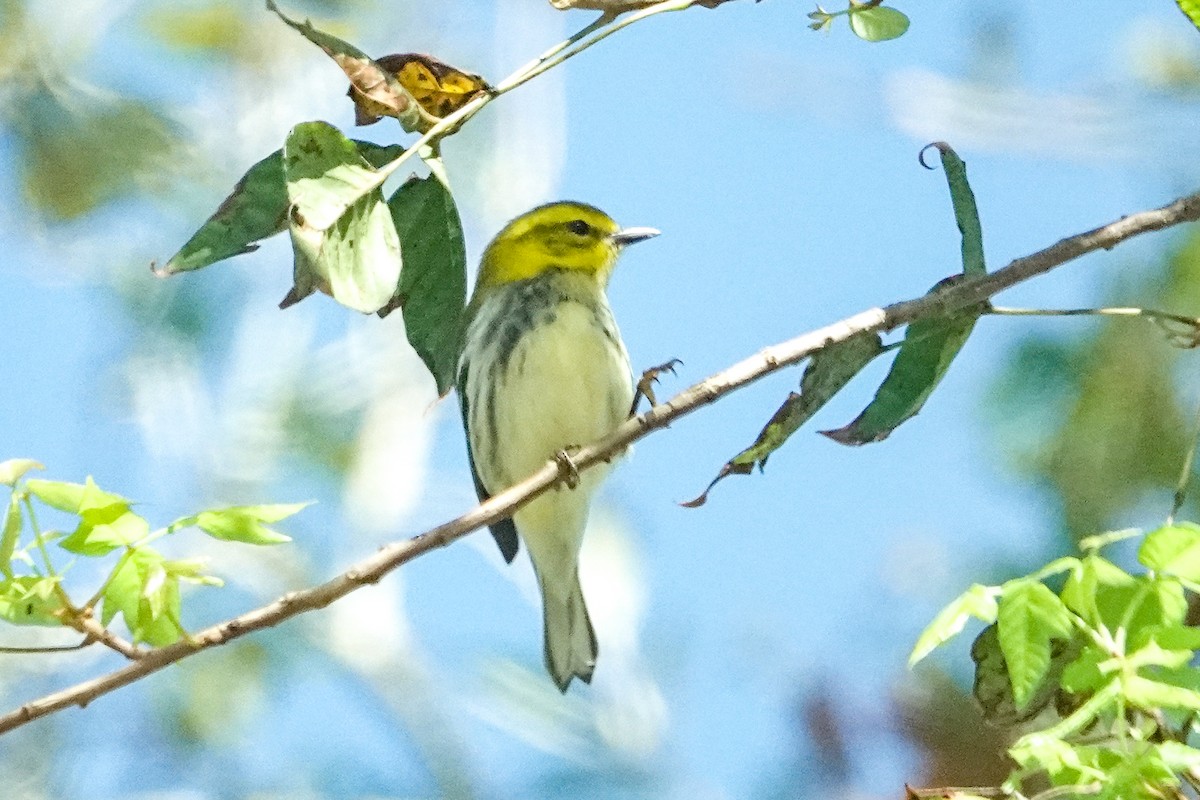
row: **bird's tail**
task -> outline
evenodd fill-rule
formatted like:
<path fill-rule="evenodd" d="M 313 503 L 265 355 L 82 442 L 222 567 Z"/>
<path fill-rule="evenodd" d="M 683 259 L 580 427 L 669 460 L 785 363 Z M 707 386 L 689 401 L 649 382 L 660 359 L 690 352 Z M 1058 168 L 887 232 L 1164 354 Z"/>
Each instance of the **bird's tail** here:
<path fill-rule="evenodd" d="M 575 676 L 590 684 L 598 653 L 597 641 L 586 607 L 577 570 L 571 582 L 565 587 L 550 585 L 539 577 L 543 597 L 545 658 L 547 669 L 560 690 L 564 693 Z"/>

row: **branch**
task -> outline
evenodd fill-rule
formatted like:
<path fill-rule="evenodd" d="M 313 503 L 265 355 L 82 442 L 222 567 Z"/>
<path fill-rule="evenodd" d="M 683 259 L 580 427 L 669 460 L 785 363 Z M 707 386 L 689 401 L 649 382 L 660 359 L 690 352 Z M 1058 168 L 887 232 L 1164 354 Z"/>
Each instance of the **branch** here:
<path fill-rule="evenodd" d="M 1006 289 L 1097 250 L 1110 249 L 1130 237 L 1200 219 L 1200 191 L 1161 208 L 1136 213 L 1090 231 L 1061 240 L 1053 246 L 1014 261 L 994 273 L 960 282 L 942 291 L 879 308 L 873 308 L 767 348 L 689 388 L 669 400 L 629 419 L 608 435 L 574 452 L 572 461 L 580 471 L 618 455 L 632 443 L 690 413 L 765 376 L 798 363 L 822 349 L 863 332 L 891 330 L 920 318 L 946 314 L 978 303 Z M 522 482 L 497 495 L 463 515 L 408 540 L 392 543 L 325 583 L 289 593 L 264 606 L 208 628 L 174 644 L 142 653 L 136 661 L 115 671 L 30 702 L 0 717 L 0 734 L 71 706 L 83 705 L 194 654 L 326 606 L 365 585 L 376 583 L 391 571 L 425 553 L 447 545 L 473 531 L 507 517 L 523 505 L 568 477 L 554 461 L 548 461 L 542 468 Z"/>

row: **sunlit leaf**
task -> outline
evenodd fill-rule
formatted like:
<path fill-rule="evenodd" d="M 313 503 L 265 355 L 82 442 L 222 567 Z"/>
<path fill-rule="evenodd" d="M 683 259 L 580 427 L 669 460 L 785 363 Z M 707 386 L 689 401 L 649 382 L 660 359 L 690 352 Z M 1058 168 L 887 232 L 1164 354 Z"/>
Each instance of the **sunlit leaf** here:
<path fill-rule="evenodd" d="M 284 543 L 292 539 L 267 527 L 296 513 L 306 507 L 308 503 L 232 507 L 201 512 L 197 517 L 196 525 L 214 538 L 259 545 Z"/>
<path fill-rule="evenodd" d="M 705 504 L 709 493 L 717 483 L 732 474 L 749 474 L 756 464 L 762 470 L 770 455 L 784 444 L 790 436 L 806 422 L 871 361 L 883 351 L 879 336 L 874 333 L 862 333 L 817 352 L 807 364 L 801 380 L 801 392 L 791 392 L 760 432 L 754 443 L 727 462 L 701 495 L 691 501 L 683 502 L 683 506 L 693 508 Z"/>
<path fill-rule="evenodd" d="M 1072 629 L 1069 612 L 1061 600 L 1041 582 L 1019 579 L 1004 585 L 997 616 L 999 642 L 1008 670 L 1015 704 L 1018 710 L 1024 709 L 1049 669 L 1051 661 L 1051 640 L 1055 638 L 1071 639 Z"/>
<path fill-rule="evenodd" d="M 866 8 L 856 8 L 851 6 L 849 21 L 852 31 L 863 40 L 874 42 L 890 40 L 901 36 L 909 29 L 910 21 L 906 15 L 894 8 L 883 6 L 877 6 Z"/>
<path fill-rule="evenodd" d="M 476 97 L 490 90 L 490 86 L 478 75 L 465 72 L 426 54 L 407 53 L 387 55 L 375 59 L 375 63 L 394 76 L 397 80 L 416 100 L 427 113 L 436 118 L 442 118 L 456 111 Z M 352 84 L 347 93 L 355 104 L 355 120 L 357 125 L 372 125 L 384 116 L 393 116 L 389 108 L 370 99 Z"/>
<path fill-rule="evenodd" d="M 397 289 L 402 266 L 398 234 L 372 168 L 358 152 L 353 143 L 327 122 L 308 122 L 293 127 L 284 149 L 284 171 L 291 208 L 289 224 L 295 257 L 294 286 L 280 306 L 286 308 L 317 290 L 324 291 L 344 306 L 371 314 L 386 305 Z"/>
<path fill-rule="evenodd" d="M 373 104 L 385 110 L 388 116 L 395 116 L 406 131 L 426 131 L 437 121 L 424 112 L 420 105 L 392 74 L 349 43 L 315 28 L 307 21 L 299 23 L 284 15 L 272 0 L 267 0 L 267 8 L 276 13 L 283 21 L 325 52 L 345 73 L 355 91 Z"/>
<path fill-rule="evenodd" d="M 397 293 L 380 313 L 381 317 L 397 306 L 402 308 L 407 338 L 434 377 L 439 394 L 445 394 L 453 386 L 458 355 L 459 334 L 466 300 L 466 254 L 461 222 L 452 195 L 437 177 L 431 175 L 425 178 L 411 178 L 393 194 L 388 203 L 400 240 L 404 264 Z"/>
<path fill-rule="evenodd" d="M 997 588 L 975 584 L 944 607 L 920 635 L 909 657 L 909 666 L 912 667 L 939 646 L 961 632 L 968 620 L 973 617 L 989 624 L 995 621 L 998 608 L 996 600 Z"/>
<path fill-rule="evenodd" d="M 129 500 L 121 496 L 100 489 L 90 475 L 83 484 L 35 479 L 28 480 L 25 485 L 30 493 L 51 507 L 74 514 L 80 514 L 87 511 L 117 506 L 128 508 L 131 504 Z"/>
<path fill-rule="evenodd" d="M 61 615 L 65 608 L 59 594 L 55 589 L 58 583 L 58 578 L 31 576 L 24 576 L 0 581 L 0 618 L 12 624 L 58 627 L 63 624 Z"/>
<path fill-rule="evenodd" d="M 102 599 L 102 624 L 108 625 L 117 614 L 121 615 L 135 643 L 146 642 L 155 646 L 164 646 L 178 640 L 183 635 L 178 625 L 181 603 L 177 577 L 165 569 L 162 555 L 151 548 L 140 547 L 123 560 L 107 584 Z"/>
<path fill-rule="evenodd" d="M 1148 568 L 1162 573 L 1176 575 L 1192 582 L 1200 582 L 1200 525 L 1189 522 L 1181 522 L 1160 528 L 1147 534 L 1138 551 L 1138 560 Z"/>
<path fill-rule="evenodd" d="M 59 546 L 70 552 L 86 556 L 101 556 L 121 547 L 134 544 L 144 538 L 149 532 L 149 523 L 142 517 L 132 512 L 125 506 L 118 504 L 81 512 L 81 522 L 74 532 L 60 542 Z"/>
<path fill-rule="evenodd" d="M 1144 709 L 1177 709 L 1195 712 L 1200 712 L 1200 693 L 1194 690 L 1168 684 L 1136 675 L 1128 675 L 1122 681 L 1124 697 L 1128 703 Z"/>
<path fill-rule="evenodd" d="M 11 566 L 12 557 L 18 542 L 23 522 L 21 508 L 18 496 L 14 493 L 11 497 L 7 506 L 0 531 L 0 570 L 8 579 L 13 577 Z"/>
<path fill-rule="evenodd" d="M 283 165 L 283 150 L 278 150 L 255 164 L 240 180 L 218 209 L 168 262 L 156 270 L 156 274 L 163 276 L 202 268 L 218 261 L 258 249 L 258 242 L 287 229 L 288 194 Z M 379 167 L 398 157 L 405 149 L 399 145 L 380 146 L 370 142 L 352 140 L 360 155 L 372 166 Z"/>
<path fill-rule="evenodd" d="M 34 460 L 17 458 L 0 462 L 0 483 L 11 487 L 29 471 L 44 469 L 43 465 Z"/>

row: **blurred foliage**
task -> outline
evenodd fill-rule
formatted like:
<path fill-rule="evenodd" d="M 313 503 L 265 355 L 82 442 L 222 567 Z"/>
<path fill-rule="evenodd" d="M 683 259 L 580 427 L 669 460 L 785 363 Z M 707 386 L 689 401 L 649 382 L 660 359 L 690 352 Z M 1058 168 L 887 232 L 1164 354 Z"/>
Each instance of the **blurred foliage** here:
<path fill-rule="evenodd" d="M 1065 533 L 1074 540 L 1118 524 L 1122 514 L 1156 491 L 1162 496 L 1175 488 L 1186 449 L 1191 439 L 1189 399 L 1196 392 L 1176 377 L 1180 352 L 1169 345 L 1161 330 L 1142 320 L 1117 318 L 1100 321 L 1089 335 L 1072 335 L 1067 324 L 1059 337 L 1033 336 L 1019 344 L 989 394 L 1001 445 L 1018 473 L 1048 489 L 1059 508 Z M 1152 307 L 1185 314 L 1200 314 L 1200 234 L 1193 232 L 1159 264 L 1149 266 L 1136 281 L 1127 280 L 1108 294 L 1114 304 Z"/>

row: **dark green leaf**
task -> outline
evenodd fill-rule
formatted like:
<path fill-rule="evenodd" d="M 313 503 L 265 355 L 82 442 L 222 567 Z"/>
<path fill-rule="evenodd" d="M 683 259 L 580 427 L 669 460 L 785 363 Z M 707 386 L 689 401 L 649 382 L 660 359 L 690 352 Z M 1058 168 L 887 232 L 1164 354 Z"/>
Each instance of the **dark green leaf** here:
<path fill-rule="evenodd" d="M 29 471 L 44 469 L 43 465 L 31 459 L 10 459 L 0 463 L 0 483 L 11 487 Z"/>
<path fill-rule="evenodd" d="M 438 121 L 426 113 L 412 96 L 393 75 L 351 44 L 314 28 L 310 22 L 299 23 L 285 16 L 272 0 L 267 0 L 267 7 L 278 15 L 284 22 L 321 49 L 341 68 L 355 89 L 372 103 L 387 109 L 390 115 L 396 117 L 406 131 L 425 131 Z"/>
<path fill-rule="evenodd" d="M 397 292 L 390 303 L 378 313 L 383 316 L 396 307 L 402 308 L 407 338 L 434 377 L 439 394 L 446 394 L 453 386 L 458 355 L 460 328 L 466 300 L 466 257 L 462 226 L 452 195 L 435 175 L 424 178 L 411 178 L 394 193 L 388 202 L 393 221 L 399 236 L 404 263 Z"/>
<path fill-rule="evenodd" d="M 879 6 L 857 9 L 852 5 L 848 19 L 852 30 L 861 39 L 872 42 L 886 41 L 900 37 L 908 30 L 910 22 L 907 16 L 894 8 Z"/>
<path fill-rule="evenodd" d="M 947 143 L 937 142 L 929 146 L 938 150 L 947 179 L 957 226 L 961 234 L 963 274 L 967 276 L 976 276 L 986 274 L 986 269 L 982 238 L 982 231 L 974 194 L 968 182 L 965 163 Z M 873 10 L 879 11 L 890 10 L 881 7 Z"/>
<path fill-rule="evenodd" d="M 908 326 L 903 344 L 882 384 L 869 405 L 854 421 L 840 429 L 821 432 L 840 444 L 857 445 L 881 441 L 886 438 L 901 424 L 916 415 L 946 373 L 951 363 L 967 340 L 982 310 L 977 308 L 948 317 L 931 317 L 915 321 Z M 931 291 L 935 292 L 962 276 L 954 276 L 938 283 Z"/>
<path fill-rule="evenodd" d="M 156 272 L 161 276 L 199 269 L 221 260 L 256 250 L 260 241 L 287 229 L 287 213 L 289 202 L 283 167 L 283 150 L 277 150 L 250 168 L 217 210 L 174 256 Z M 353 140 L 358 152 L 373 166 L 378 167 L 398 157 L 405 149 L 399 145 L 382 146 L 363 141 Z"/>
<path fill-rule="evenodd" d="M 792 391 L 763 428 L 754 443 L 728 461 L 702 494 L 693 500 L 682 503 L 684 507 L 695 508 L 704 504 L 710 491 L 719 481 L 732 474 L 749 474 L 756 464 L 763 470 L 770 454 L 783 445 L 789 437 L 805 423 L 873 359 L 883 351 L 879 335 L 872 332 L 858 334 L 817 352 L 808 363 L 802 376 L 800 394 Z"/>
<path fill-rule="evenodd" d="M 86 511 L 118 505 L 128 509 L 130 501 L 121 496 L 101 490 L 89 475 L 84 484 L 32 479 L 25 483 L 28 491 L 49 506 L 73 514 L 80 514 Z"/>
<path fill-rule="evenodd" d="M 399 239 L 374 170 L 358 152 L 353 143 L 327 122 L 309 122 L 294 126 L 285 145 L 283 163 L 291 209 L 289 223 L 295 259 L 294 286 L 280 306 L 286 308 L 319 289 L 347 307 L 370 314 L 386 305 L 398 287 L 401 265 Z"/>
<path fill-rule="evenodd" d="M 1049 669 L 1051 662 L 1051 639 L 1070 639 L 1072 635 L 1070 614 L 1063 602 L 1042 583 L 1019 578 L 1004 585 L 997 616 L 999 643 L 1008 669 L 1015 705 L 1018 710 L 1024 709 Z"/>

